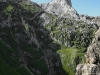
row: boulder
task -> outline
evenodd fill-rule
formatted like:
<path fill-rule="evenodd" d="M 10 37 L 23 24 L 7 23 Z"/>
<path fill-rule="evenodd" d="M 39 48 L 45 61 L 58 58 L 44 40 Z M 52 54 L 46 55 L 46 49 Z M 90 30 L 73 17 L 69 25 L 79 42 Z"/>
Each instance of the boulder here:
<path fill-rule="evenodd" d="M 74 75 L 100 75 L 100 67 L 99 69 L 98 65 L 94 64 L 79 64 L 76 69 L 76 74 Z"/>

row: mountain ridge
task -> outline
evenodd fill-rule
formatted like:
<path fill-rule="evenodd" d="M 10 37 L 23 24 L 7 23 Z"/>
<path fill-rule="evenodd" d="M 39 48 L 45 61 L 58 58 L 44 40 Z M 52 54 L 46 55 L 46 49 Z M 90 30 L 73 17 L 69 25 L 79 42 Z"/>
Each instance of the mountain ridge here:
<path fill-rule="evenodd" d="M 0 2 L 0 9 L 3 11 L 0 11 L 0 62 L 1 60 L 0 66 L 0 70 L 1 70 L 0 74 L 5 75 L 75 75 L 76 66 L 80 63 L 84 63 L 85 61 L 84 55 L 93 38 L 95 33 L 99 28 L 99 19 L 94 17 L 95 18 L 92 18 L 88 16 L 80 16 L 71 6 L 67 4 L 63 5 L 58 2 L 59 3 L 54 3 L 52 2 L 45 5 L 41 3 L 40 7 L 38 4 L 31 1 L 27 2 L 28 1 L 16 3 L 12 1 L 10 2 Z M 64 13 L 58 14 L 60 13 L 56 11 L 56 7 L 54 7 L 53 12 L 52 10 L 53 6 L 57 6 L 55 5 L 58 5 L 57 10 L 60 11 L 60 8 L 65 6 L 66 8 L 63 9 Z M 43 8 L 46 6 L 48 9 Z M 63 1 L 67 1 L 69 0 L 65 0 Z M 64 11 L 67 10 L 67 12 Z M 54 10 L 55 13 L 53 13 Z"/>

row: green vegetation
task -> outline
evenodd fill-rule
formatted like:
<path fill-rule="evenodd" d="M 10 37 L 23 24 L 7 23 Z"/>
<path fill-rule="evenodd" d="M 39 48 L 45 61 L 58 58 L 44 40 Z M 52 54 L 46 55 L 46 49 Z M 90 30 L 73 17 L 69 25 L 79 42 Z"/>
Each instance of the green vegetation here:
<path fill-rule="evenodd" d="M 16 4 L 14 6 L 7 3 L 4 5 L 5 4 L 0 5 L 0 9 L 4 10 L 3 11 L 3 18 L 1 16 L 0 21 L 5 21 L 5 19 L 4 17 L 9 18 L 6 16 L 9 16 L 11 14 L 12 21 L 9 22 L 10 25 L 11 23 L 11 27 L 9 26 L 5 26 L 1 28 L 0 27 L 0 32 L 2 32 L 0 36 L 1 39 L 2 37 L 2 41 L 0 38 L 0 57 L 3 59 L 0 59 L 0 70 L 2 75 L 32 75 L 32 73 L 35 75 L 37 75 L 37 71 L 38 71 L 43 75 L 47 75 L 49 72 L 49 70 L 47 62 L 45 60 L 43 50 L 48 50 L 50 49 L 54 52 L 58 51 L 57 52 L 60 56 L 63 67 L 64 70 L 70 75 L 74 75 L 75 73 L 75 69 L 77 64 L 85 62 L 84 56 L 84 52 L 90 43 L 93 37 L 95 32 L 97 29 L 93 27 L 88 24 L 81 21 L 77 21 L 69 19 L 63 18 L 58 17 L 50 14 L 46 13 L 51 19 L 50 23 L 45 26 L 50 32 L 50 36 L 54 39 L 57 44 L 61 44 L 59 45 L 59 49 L 61 45 L 61 49 L 57 51 L 56 49 L 55 51 L 56 46 L 54 46 L 51 44 L 51 39 L 49 40 L 46 38 L 51 38 L 44 32 L 45 28 L 43 31 L 38 29 L 39 25 L 34 23 L 31 20 L 30 22 L 30 17 L 34 16 L 34 14 L 35 14 L 41 10 L 41 9 L 38 5 L 34 3 L 32 4 L 28 4 L 24 2 L 21 2 L 20 5 Z M 41 47 L 39 48 L 36 41 L 40 42 Z M 55 61 L 56 57 L 51 56 L 53 57 L 53 60 L 52 60 L 55 64 Z M 34 40 L 34 36 L 36 40 L 35 42 Z M 50 42 L 50 44 L 45 44 L 49 42 Z M 4 8 L 1 7 L 5 6 L 4 7 Z M 37 20 L 36 18 L 35 20 Z M 33 30 L 34 28 L 34 32 Z M 34 35 L 35 33 L 35 37 Z M 43 49 L 42 48 L 43 45 Z M 22 56 L 22 60 L 21 58 Z M 31 26 L 32 25 L 34 26 Z M 47 48 L 44 48 L 45 47 Z"/>
<path fill-rule="evenodd" d="M 37 13 L 40 9 L 40 7 L 36 4 L 35 3 L 31 4 L 32 5 L 25 3 L 27 2 L 21 2 L 20 5 L 26 10 L 31 12 L 32 13 Z"/>
<path fill-rule="evenodd" d="M 74 75 L 75 73 L 75 71 L 77 64 L 82 63 L 86 62 L 85 61 L 84 56 L 84 54 L 87 48 L 91 42 L 94 36 L 95 31 L 96 33 L 97 28 L 94 27 L 90 24 L 88 24 L 82 21 L 76 21 L 72 19 L 64 18 L 60 18 L 59 16 L 59 18 L 56 16 L 47 14 L 51 19 L 50 23 L 44 26 L 48 29 L 47 30 L 51 31 L 50 32 L 50 37 L 51 35 L 52 39 L 56 40 L 54 41 L 58 43 L 63 47 L 61 47 L 61 50 L 56 51 L 59 53 L 62 63 L 64 70 L 70 75 Z M 63 46 L 61 45 L 65 45 Z M 52 18 L 53 17 L 55 18 Z"/>
<path fill-rule="evenodd" d="M 50 32 L 50 36 L 54 38 L 58 41 L 60 41 L 58 43 L 65 45 L 66 43 L 66 46 L 71 47 L 73 46 L 77 48 L 82 48 L 80 47 L 84 48 L 84 50 L 87 48 L 91 41 L 94 36 L 94 34 L 96 31 L 98 29 L 93 26 L 82 21 L 77 21 L 65 18 L 60 18 L 59 16 L 59 18 L 56 16 L 46 14 L 50 17 L 51 17 L 52 21 L 50 21 L 50 23 L 44 26 L 48 29 L 47 30 L 51 31 Z M 56 18 L 52 18 L 52 16 L 54 17 Z"/>
<path fill-rule="evenodd" d="M 20 67 L 21 65 L 21 63 L 18 59 L 21 57 L 23 57 L 24 61 L 26 61 L 30 63 L 31 61 L 32 63 L 31 64 L 27 64 L 28 67 L 30 67 L 34 66 L 34 68 L 38 69 L 38 70 L 43 72 L 43 74 L 47 74 L 48 72 L 48 68 L 44 60 L 40 58 L 43 56 L 43 55 L 41 51 L 41 49 L 39 52 L 34 50 L 34 47 L 38 47 L 35 45 L 31 46 L 33 47 L 26 45 L 26 44 L 22 42 L 23 44 L 22 45 L 24 46 L 20 47 L 23 49 L 23 53 L 25 51 L 31 54 L 33 58 L 28 57 L 30 56 L 25 57 L 24 58 L 22 54 L 19 54 L 17 53 L 18 49 L 17 45 L 18 47 L 18 45 L 12 36 L 10 32 L 10 28 L 5 28 L 1 30 L 6 33 L 7 33 L 6 40 L 7 38 L 8 42 L 10 42 L 11 45 L 10 46 L 5 44 L 1 39 L 0 42 L 0 54 L 2 58 L 6 63 L 7 61 L 7 64 L 13 69 L 11 70 L 16 69 L 17 72 L 22 75 L 32 75 L 30 69 L 25 67 L 25 66 Z M 6 74 L 8 72 L 7 70 Z M 10 75 L 12 74 L 7 74 Z M 5 73 L 4 75 L 6 75 Z M 24 63 L 23 64 L 24 66 Z M 34 73 L 35 75 L 35 72 Z"/>
<path fill-rule="evenodd" d="M 60 56 L 64 70 L 70 75 L 75 75 L 75 70 L 78 63 L 83 63 L 85 61 L 84 57 L 84 53 L 78 49 L 74 48 L 75 47 L 69 48 L 68 48 L 64 46 L 62 46 L 60 50 L 57 51 Z"/>
<path fill-rule="evenodd" d="M 29 22 L 27 23 L 25 19 L 25 18 L 27 14 L 29 16 L 31 15 L 35 16 L 32 14 L 35 13 L 39 11 L 40 9 L 40 7 L 36 5 L 26 5 L 24 9 L 24 5 L 23 5 L 23 9 L 20 5 L 12 3 L 11 4 L 9 3 L 2 3 L 2 5 L 0 5 L 1 10 L 5 9 L 4 10 L 3 14 L 2 12 L 3 19 L 1 16 L 0 21 L 5 21 L 11 13 L 12 22 L 11 20 L 9 23 L 10 25 L 11 23 L 11 27 L 6 27 L 0 28 L 0 32 L 2 32 L 7 35 L 1 36 L 2 34 L 0 36 L 1 39 L 2 37 L 2 40 L 0 39 L 0 58 L 2 58 L 2 63 L 0 59 L 0 72 L 1 72 L 0 74 L 5 75 L 32 75 L 32 73 L 36 75 L 37 73 L 37 71 L 33 71 L 30 67 L 32 67 L 37 70 L 41 72 L 46 75 L 48 73 L 48 69 L 47 64 L 46 64 L 44 59 L 42 59 L 40 58 L 44 55 L 43 54 L 41 50 L 40 51 L 34 50 L 39 48 L 36 47 L 38 46 L 33 43 L 32 44 L 34 45 L 28 45 L 26 41 L 30 40 L 29 36 L 28 35 L 27 34 L 30 34 L 30 37 L 34 37 L 34 33 L 31 26 L 30 27 Z M 15 34 L 21 34 L 21 37 L 20 35 L 18 39 L 18 37 L 14 37 Z M 31 10 L 30 15 L 29 12 L 28 13 L 26 12 L 29 11 Z M 14 27 L 13 23 L 17 25 Z M 27 33 L 26 35 L 25 31 L 29 31 Z M 28 54 L 24 54 L 24 52 L 27 52 Z M 24 36 L 24 37 L 26 38 L 23 38 L 23 35 Z M 14 39 L 17 38 L 18 40 Z M 4 18 L 5 16 L 6 18 L 6 19 Z M 20 42 L 20 43 L 18 42 L 19 40 Z M 28 55 L 29 53 L 31 55 Z M 14 11 L 11 10 L 13 9 Z M 27 36 L 29 37 L 26 37 L 25 36 Z M 20 58 L 22 57 L 23 59 Z M 21 3 L 23 4 L 25 3 Z M 24 42 L 23 40 L 23 39 L 24 39 Z M 2 72 L 1 70 L 2 68 Z M 25 23 L 24 21 L 25 20 Z M 22 26 L 23 25 L 25 26 Z M 19 49 L 20 48 L 22 49 Z"/>
<path fill-rule="evenodd" d="M 2 58 L 0 60 L 0 66 L 1 74 L 4 75 L 21 75 L 19 73 L 14 70 L 14 68 L 20 65 L 20 62 L 15 58 L 13 59 L 11 55 L 12 53 L 15 54 L 16 53 L 12 48 L 8 46 L 1 40 L 0 41 L 0 54 Z M 2 59 L 3 59 L 3 60 L 2 61 Z"/>
<path fill-rule="evenodd" d="M 25 27 L 26 31 L 29 31 L 29 25 L 27 24 L 25 24 Z"/>
<path fill-rule="evenodd" d="M 0 62 L 0 71 L 1 75 L 22 75 L 20 74 L 9 66 L 7 63 L 2 60 Z"/>
<path fill-rule="evenodd" d="M 8 15 L 10 14 L 13 8 L 11 5 L 8 5 L 4 11 L 5 14 Z"/>
<path fill-rule="evenodd" d="M 14 60 L 11 55 L 12 53 L 15 54 L 17 53 L 12 49 L 12 48 L 8 46 L 4 43 L 3 44 L 2 40 L 0 40 L 0 54 L 3 60 L 9 64 L 10 66 L 14 68 L 20 65 L 20 63 L 15 56 Z M 15 66 L 15 64 L 16 64 L 16 65 Z"/>
<path fill-rule="evenodd" d="M 32 74 L 28 68 L 24 66 L 21 67 L 15 70 L 18 72 L 22 75 L 32 75 Z"/>

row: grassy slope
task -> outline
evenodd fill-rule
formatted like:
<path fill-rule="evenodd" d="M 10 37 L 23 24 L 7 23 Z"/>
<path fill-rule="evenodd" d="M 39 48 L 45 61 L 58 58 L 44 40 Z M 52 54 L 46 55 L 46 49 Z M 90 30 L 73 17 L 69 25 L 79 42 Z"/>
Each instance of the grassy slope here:
<path fill-rule="evenodd" d="M 22 75 L 16 71 L 9 66 L 5 61 L 1 60 L 0 63 L 0 67 L 1 71 L 0 71 L 2 75 Z"/>
<path fill-rule="evenodd" d="M 1 57 L 0 66 L 1 74 L 4 75 L 32 75 L 32 74 L 29 69 L 28 69 L 24 66 L 20 67 L 21 65 L 19 64 L 21 64 L 17 58 L 16 57 L 14 58 L 11 56 L 12 54 L 17 55 L 16 51 L 15 51 L 10 47 L 7 45 L 1 40 L 0 41 L 0 54 L 2 58 Z"/>
<path fill-rule="evenodd" d="M 15 67 L 15 66 L 19 65 L 19 64 L 16 59 L 14 59 L 10 56 L 10 53 L 15 53 L 14 50 L 9 47 L 3 42 L 0 39 L 0 55 L 1 55 L 2 59 L 0 60 L 0 70 L 1 70 L 1 73 L 2 75 L 20 75 L 17 71 L 13 70 L 13 69 L 11 66 Z M 7 63 L 9 63 L 10 64 L 10 66 Z M 6 62 L 8 62 L 6 63 Z M 16 65 L 15 65 L 16 64 Z"/>
<path fill-rule="evenodd" d="M 78 63 L 81 63 L 85 61 L 84 58 L 84 53 L 78 49 L 74 48 L 75 47 L 69 48 L 68 48 L 64 46 L 62 46 L 60 50 L 57 51 L 60 56 L 64 70 L 70 75 L 74 75 L 75 71 L 75 69 Z M 77 60 L 78 57 L 79 60 Z"/>

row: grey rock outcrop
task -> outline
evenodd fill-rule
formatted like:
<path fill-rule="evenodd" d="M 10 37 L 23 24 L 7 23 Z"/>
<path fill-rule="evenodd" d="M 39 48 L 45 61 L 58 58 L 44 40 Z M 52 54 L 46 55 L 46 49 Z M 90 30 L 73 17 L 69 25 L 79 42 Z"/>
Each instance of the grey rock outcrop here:
<path fill-rule="evenodd" d="M 71 0 L 53 0 L 47 4 L 41 4 L 42 8 L 47 12 L 51 14 L 60 16 L 61 17 L 65 17 L 74 18 L 78 18 L 78 16 L 76 10 L 72 8 L 72 5 Z"/>
<path fill-rule="evenodd" d="M 86 63 L 84 64 L 79 64 L 76 69 L 76 75 L 100 75 L 100 27 L 95 34 L 95 38 L 93 40 L 91 45 L 90 43 L 90 45 L 87 49 L 87 51 L 85 55 L 86 61 Z"/>
<path fill-rule="evenodd" d="M 79 14 L 79 19 L 78 20 L 86 22 L 89 24 L 89 23 L 92 24 L 98 24 L 96 25 L 100 26 L 100 21 L 99 23 L 100 19 L 100 16 L 95 16 L 97 17 L 93 16 L 89 16 L 85 14 L 81 14 L 80 16 Z"/>
<path fill-rule="evenodd" d="M 79 21 L 83 21 L 89 24 L 96 24 L 99 22 L 95 22 L 98 20 L 98 17 L 90 16 L 83 14 L 78 14 L 76 10 L 72 7 L 72 4 L 71 0 L 51 0 L 51 2 L 50 2 L 46 4 L 47 3 L 40 4 L 40 5 L 43 9 L 44 11 L 50 14 L 59 16 L 60 17 L 72 19 Z"/>
<path fill-rule="evenodd" d="M 100 69 L 97 65 L 93 64 L 79 64 L 76 69 L 77 71 L 76 75 L 100 75 Z"/>
<path fill-rule="evenodd" d="M 54 4 L 52 3 L 57 3 L 62 5 L 66 5 L 66 4 L 72 7 L 72 3 L 71 0 L 53 0 L 49 3 Z"/>

